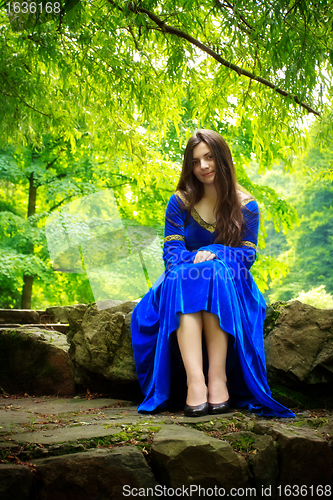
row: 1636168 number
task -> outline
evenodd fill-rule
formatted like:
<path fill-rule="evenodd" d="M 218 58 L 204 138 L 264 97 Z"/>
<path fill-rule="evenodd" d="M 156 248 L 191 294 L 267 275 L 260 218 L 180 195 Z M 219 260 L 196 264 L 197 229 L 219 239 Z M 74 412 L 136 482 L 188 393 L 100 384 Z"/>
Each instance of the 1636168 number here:
<path fill-rule="evenodd" d="M 284 485 L 286 486 L 279 485 L 277 488 L 277 493 L 278 497 L 301 497 L 308 498 L 315 497 L 313 498 L 326 497 L 331 497 L 332 493 L 332 487 L 329 485 L 319 485 L 315 486 L 299 485 Z"/>
<path fill-rule="evenodd" d="M 13 2 L 8 2 L 6 5 L 6 9 L 8 14 L 20 14 L 18 13 L 27 14 L 41 13 L 54 14 L 60 14 L 61 10 L 61 3 L 56 1 L 54 2 L 49 1 L 45 2 L 19 2 L 15 1 Z"/>

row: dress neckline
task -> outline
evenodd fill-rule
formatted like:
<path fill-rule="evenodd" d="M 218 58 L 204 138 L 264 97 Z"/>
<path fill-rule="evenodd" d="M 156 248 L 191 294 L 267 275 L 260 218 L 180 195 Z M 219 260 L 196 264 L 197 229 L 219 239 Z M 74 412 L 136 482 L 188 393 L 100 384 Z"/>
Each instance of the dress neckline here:
<path fill-rule="evenodd" d="M 194 207 L 193 207 L 191 211 L 191 215 L 193 218 L 198 224 L 212 233 L 216 230 L 216 226 L 217 222 L 216 220 L 214 223 L 209 223 L 204 220 L 197 211 Z M 185 206 L 188 206 L 188 202 L 184 196 L 181 192 L 177 190 L 175 194 L 181 199 Z M 256 199 L 252 196 L 248 197 L 241 200 L 241 205 L 244 206 L 248 204 L 251 200 L 252 201 Z"/>
<path fill-rule="evenodd" d="M 214 223 L 209 223 L 204 220 L 195 208 L 194 206 L 192 210 L 192 212 L 193 210 L 196 214 L 205 224 L 213 226 L 216 226 L 216 223 L 217 221 L 212 222 Z"/>
<path fill-rule="evenodd" d="M 209 223 L 202 218 L 202 217 L 195 208 L 194 206 L 192 210 L 192 212 L 193 210 L 196 214 L 201 220 L 205 225 L 212 226 L 216 226 L 217 221 L 212 222 L 214 223 Z M 251 201 L 252 201 L 256 198 L 252 197 L 248 197 L 250 198 L 245 198 L 241 200 L 241 205 L 244 206 Z M 192 213 L 191 214 L 192 216 Z"/>

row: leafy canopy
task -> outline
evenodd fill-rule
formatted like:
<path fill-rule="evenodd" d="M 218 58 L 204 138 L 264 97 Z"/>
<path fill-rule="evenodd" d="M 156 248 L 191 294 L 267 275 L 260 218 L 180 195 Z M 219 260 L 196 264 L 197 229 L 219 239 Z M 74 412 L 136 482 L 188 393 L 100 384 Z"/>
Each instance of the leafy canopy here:
<path fill-rule="evenodd" d="M 73 0 L 62 5 L 63 15 L 50 16 L 34 24 L 22 15 L 15 22 L 2 10 L 0 19 L 1 41 L 0 62 L 2 85 L 1 99 L 4 111 L 1 115 L 0 124 L 8 139 L 22 142 L 39 143 L 42 129 L 59 136 L 65 133 L 72 144 L 83 128 L 89 131 L 95 144 L 109 152 L 119 147 L 139 155 L 142 150 L 149 151 L 152 136 L 146 144 L 139 131 L 143 125 L 159 142 L 172 123 L 182 141 L 190 132 L 183 123 L 185 107 L 196 126 L 215 126 L 220 121 L 229 122 L 235 120 L 240 127 L 245 119 L 250 119 L 253 138 L 253 150 L 260 161 L 271 163 L 273 159 L 272 145 L 287 162 L 300 144 L 302 137 L 299 128 L 299 120 L 309 110 L 318 113 L 322 112 L 324 95 L 329 99 L 332 92 L 333 41 L 332 36 L 333 10 L 332 0 L 261 0 L 257 2 L 216 0 L 156 1 Z"/>

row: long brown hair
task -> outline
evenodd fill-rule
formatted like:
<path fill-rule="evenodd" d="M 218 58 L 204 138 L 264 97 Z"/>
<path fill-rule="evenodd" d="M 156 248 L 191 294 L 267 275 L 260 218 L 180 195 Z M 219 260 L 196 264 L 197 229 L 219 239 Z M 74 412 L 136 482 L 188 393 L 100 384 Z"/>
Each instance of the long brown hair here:
<path fill-rule="evenodd" d="M 214 242 L 230 246 L 237 246 L 241 243 L 244 220 L 242 212 L 242 206 L 237 193 L 237 184 L 236 173 L 229 147 L 227 143 L 220 134 L 214 131 L 202 129 L 197 131 L 189 140 L 185 149 L 182 169 L 180 178 L 176 189 L 181 191 L 187 202 L 186 204 L 187 216 L 185 222 L 186 226 L 192 209 L 196 203 L 198 203 L 203 196 L 204 192 L 204 186 L 196 177 L 193 172 L 193 148 L 202 142 L 206 143 L 214 157 L 215 161 L 215 173 L 214 182 L 217 193 L 216 212 L 216 230 L 217 236 Z M 182 208 L 178 200 L 180 208 Z"/>

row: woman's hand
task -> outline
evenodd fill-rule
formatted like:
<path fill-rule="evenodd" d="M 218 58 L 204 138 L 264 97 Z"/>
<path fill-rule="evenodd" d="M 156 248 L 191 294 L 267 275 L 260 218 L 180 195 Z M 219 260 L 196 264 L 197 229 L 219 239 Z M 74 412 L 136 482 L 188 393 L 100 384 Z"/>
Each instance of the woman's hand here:
<path fill-rule="evenodd" d="M 205 251 L 199 250 L 201 251 L 198 251 L 193 262 L 193 263 L 197 263 L 206 261 L 213 260 L 216 256 L 215 254 L 209 251 Z"/>

